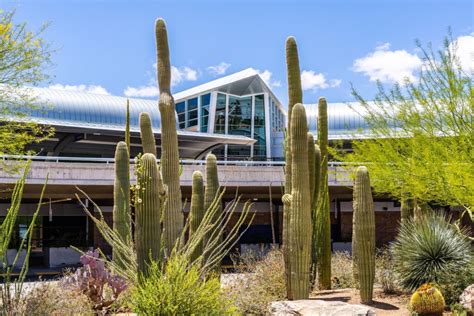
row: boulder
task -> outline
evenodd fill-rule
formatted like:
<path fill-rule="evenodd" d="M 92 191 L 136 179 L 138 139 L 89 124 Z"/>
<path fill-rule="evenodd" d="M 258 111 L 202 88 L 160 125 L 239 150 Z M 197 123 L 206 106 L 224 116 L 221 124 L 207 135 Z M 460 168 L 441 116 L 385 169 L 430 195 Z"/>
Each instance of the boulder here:
<path fill-rule="evenodd" d="M 460 304 L 464 305 L 463 306 L 471 311 L 474 311 L 474 283 L 466 288 L 460 296 L 459 298 Z"/>
<path fill-rule="evenodd" d="M 335 301 L 313 300 L 296 300 L 294 301 L 276 301 L 271 303 L 270 310 L 271 315 L 281 316 L 286 315 L 297 315 L 342 316 L 376 316 L 375 312 L 370 307 L 362 305 L 345 303 L 346 302 Z"/>

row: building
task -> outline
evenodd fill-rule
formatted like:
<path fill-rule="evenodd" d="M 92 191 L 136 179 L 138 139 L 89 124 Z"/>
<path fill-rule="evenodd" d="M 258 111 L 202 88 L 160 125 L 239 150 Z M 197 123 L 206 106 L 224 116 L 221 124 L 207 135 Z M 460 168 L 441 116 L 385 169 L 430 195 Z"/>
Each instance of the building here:
<path fill-rule="evenodd" d="M 48 173 L 49 181 L 33 244 L 32 265 L 56 267 L 77 263 L 78 255 L 70 246 L 107 248 L 90 220 L 85 214 L 75 195 L 79 188 L 88 194 L 103 212 L 106 219 L 110 221 L 113 202 L 112 194 L 114 175 L 113 157 L 116 143 L 124 138 L 126 98 L 38 88 L 33 88 L 43 108 L 32 112 L 29 119 L 55 127 L 56 133 L 51 139 L 30 147 L 38 153 L 33 159 L 25 190 L 17 236 L 21 235 L 38 200 L 40 189 Z M 218 156 L 220 184 L 227 188 L 223 201 L 227 206 L 238 192 L 245 199 L 253 199 L 255 216 L 254 222 L 240 241 L 240 250 L 257 245 L 280 242 L 282 215 L 281 199 L 284 180 L 283 141 L 287 115 L 284 107 L 255 70 L 248 69 L 175 94 L 179 146 L 183 167 L 181 179 L 183 197 L 189 200 L 191 191 L 191 175 L 194 170 L 204 168 L 202 160 L 208 152 L 213 152 Z M 336 163 L 330 163 L 329 183 L 330 187 L 332 237 L 334 249 L 350 249 L 352 218 L 352 182 L 346 169 Z M 352 137 L 367 137 L 367 129 L 360 111 L 345 104 L 330 103 L 328 107 L 329 139 L 342 141 L 349 146 Z M 130 99 L 131 119 L 131 159 L 141 151 L 138 122 L 139 112 L 150 112 L 159 151 L 160 147 L 160 120 L 157 102 L 153 100 Z M 399 203 L 379 196 L 375 202 L 378 244 L 382 245 L 394 238 L 399 217 Z M 310 131 L 317 131 L 317 109 L 316 105 L 306 105 Z M 17 177 L 0 170 L 0 189 L 11 188 Z M 9 203 L 8 194 L 4 193 L 0 202 L 0 216 L 4 216 Z M 80 194 L 80 198 L 92 212 L 98 210 Z"/>

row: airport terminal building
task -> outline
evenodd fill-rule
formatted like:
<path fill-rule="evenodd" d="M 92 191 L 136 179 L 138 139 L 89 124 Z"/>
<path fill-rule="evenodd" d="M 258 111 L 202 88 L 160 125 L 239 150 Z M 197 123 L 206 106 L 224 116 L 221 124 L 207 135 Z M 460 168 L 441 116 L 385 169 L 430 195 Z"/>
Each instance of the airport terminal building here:
<path fill-rule="evenodd" d="M 29 119 L 55 127 L 55 135 L 46 141 L 30 146 L 37 154 L 33 159 L 25 188 L 17 234 L 17 240 L 24 231 L 38 200 L 40 189 L 47 174 L 49 181 L 34 238 L 31 265 L 54 268 L 77 264 L 79 256 L 70 246 L 86 248 L 97 247 L 110 251 L 76 199 L 77 187 L 86 192 L 103 212 L 106 219 L 111 221 L 113 198 L 114 169 L 113 160 L 116 143 L 124 138 L 124 131 L 127 99 L 123 97 L 54 90 L 46 88 L 33 88 L 43 109 L 34 111 Z M 234 199 L 236 192 L 242 195 L 243 200 L 250 199 L 254 202 L 255 219 L 238 243 L 237 250 L 262 247 L 281 242 L 282 220 L 282 196 L 284 180 L 284 167 L 283 146 L 287 115 L 285 108 L 257 72 L 250 68 L 175 94 L 178 140 L 183 169 L 181 180 L 183 197 L 189 201 L 191 190 L 191 175 L 194 170 L 204 170 L 203 159 L 211 151 L 218 157 L 220 184 L 226 187 L 223 203 L 227 204 Z M 352 227 L 352 182 L 345 168 L 336 163 L 329 163 L 329 178 L 331 209 L 331 234 L 333 249 L 350 250 Z M 328 103 L 329 140 L 349 143 L 355 137 L 363 137 L 367 128 L 360 111 L 341 103 Z M 156 100 L 130 99 L 131 123 L 131 160 L 141 151 L 138 122 L 140 112 L 150 112 L 159 152 L 160 148 L 160 117 Z M 375 202 L 378 246 L 388 243 L 395 236 L 400 215 L 398 202 L 378 196 Z M 9 195 L 3 190 L 13 186 L 18 176 L 0 170 L 0 217 L 4 216 L 9 205 Z M 317 122 L 317 105 L 306 105 L 309 127 L 316 136 Z M 90 211 L 96 211 L 95 206 L 80 195 Z M 8 162 L 10 157 L 2 157 Z"/>

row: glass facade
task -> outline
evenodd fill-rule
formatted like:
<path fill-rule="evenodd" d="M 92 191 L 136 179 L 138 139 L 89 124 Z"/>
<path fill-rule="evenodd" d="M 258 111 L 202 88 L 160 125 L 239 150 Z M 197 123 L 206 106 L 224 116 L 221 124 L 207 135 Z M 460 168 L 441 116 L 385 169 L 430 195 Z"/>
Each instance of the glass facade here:
<path fill-rule="evenodd" d="M 198 98 L 194 98 L 187 100 L 187 118 L 186 127 L 190 127 L 197 126 L 198 124 Z"/>
<path fill-rule="evenodd" d="M 208 131 L 209 110 L 210 104 L 210 93 L 201 96 L 201 104 L 200 131 L 203 132 L 207 133 Z"/>
<path fill-rule="evenodd" d="M 229 96 L 228 117 L 228 134 L 233 135 L 240 135 L 248 137 L 251 137 L 252 119 L 252 96 L 244 97 Z M 232 159 L 243 160 L 248 159 L 251 155 L 251 146 L 246 146 L 228 145 L 227 152 L 227 158 Z"/>
<path fill-rule="evenodd" d="M 176 103 L 176 110 L 178 117 L 179 126 L 182 130 L 183 129 L 186 127 L 186 105 L 184 100 L 183 102 Z"/>
<path fill-rule="evenodd" d="M 265 119 L 265 112 L 264 95 L 257 95 L 254 97 L 255 99 L 254 127 L 253 138 L 258 141 L 253 145 L 254 151 L 253 156 L 255 160 L 266 160 L 266 142 Z"/>
<path fill-rule="evenodd" d="M 225 94 L 219 93 L 217 95 L 216 105 L 214 133 L 221 134 L 225 134 L 226 132 L 225 126 L 226 124 L 226 100 L 227 96 Z"/>
<path fill-rule="evenodd" d="M 281 111 L 277 105 L 277 104 L 274 99 L 270 97 L 270 111 L 271 121 L 272 131 L 275 132 L 280 132 L 284 130 L 285 126 L 285 120 L 283 112 Z"/>

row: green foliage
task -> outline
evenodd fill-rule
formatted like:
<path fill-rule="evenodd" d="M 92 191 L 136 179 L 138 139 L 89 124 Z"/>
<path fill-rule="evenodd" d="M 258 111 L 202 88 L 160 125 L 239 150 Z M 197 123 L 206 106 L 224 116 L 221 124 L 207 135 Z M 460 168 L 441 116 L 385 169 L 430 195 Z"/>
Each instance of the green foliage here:
<path fill-rule="evenodd" d="M 467 232 L 465 229 L 460 232 L 442 213 L 432 213 L 422 219 L 418 220 L 411 219 L 405 222 L 400 228 L 399 234 L 396 239 L 391 248 L 393 254 L 394 266 L 400 280 L 400 286 L 407 290 L 413 290 L 425 283 L 434 282 L 440 284 L 445 276 L 461 273 L 468 266 L 472 263 L 473 258 L 472 247 L 469 240 L 466 236 Z"/>
<path fill-rule="evenodd" d="M 353 194 L 353 245 L 356 246 L 352 249 L 354 258 L 354 262 L 353 269 L 358 270 L 354 274 L 358 277 L 361 302 L 365 304 L 372 302 L 373 288 L 375 276 L 375 219 L 373 203 L 369 175 L 366 167 L 362 166 L 357 168 Z"/>
<path fill-rule="evenodd" d="M 288 299 L 305 299 L 309 298 L 310 284 L 311 244 L 312 236 L 311 201 L 308 171 L 308 154 L 307 125 L 305 107 L 301 104 L 296 104 L 293 108 L 290 137 L 290 143 L 292 179 L 292 187 L 291 194 L 285 194 L 282 198 L 283 202 L 287 208 L 291 210 L 287 229 L 288 239 L 287 251 L 289 266 L 291 288 L 288 292 Z"/>
<path fill-rule="evenodd" d="M 471 263 L 465 266 L 460 272 L 456 273 L 448 273 L 443 275 L 438 282 L 438 286 L 440 289 L 445 299 L 447 305 L 451 305 L 455 304 L 459 302 L 459 297 L 463 292 L 469 285 L 474 284 L 474 261 L 471 261 Z"/>
<path fill-rule="evenodd" d="M 166 26 L 163 19 L 158 19 L 155 24 L 157 55 L 157 75 L 160 92 L 159 107 L 161 118 L 161 170 L 164 184 L 166 185 L 168 192 L 168 199 L 164 206 L 163 222 L 165 228 L 163 232 L 165 254 L 169 255 L 180 236 L 183 230 L 184 220 L 182 206 L 182 197 L 179 177 L 180 173 L 178 142 L 176 123 L 176 113 L 174 100 L 171 94 L 170 88 L 171 76 L 171 67 L 169 55 L 168 38 Z"/>
<path fill-rule="evenodd" d="M 370 129 L 371 139 L 356 140 L 352 142 L 354 152 L 339 152 L 336 156 L 344 162 L 364 162 L 368 167 L 373 179 L 373 187 L 376 192 L 387 193 L 399 199 L 418 199 L 418 203 L 434 201 L 441 205 L 462 205 L 469 211 L 474 203 L 474 163 L 473 153 L 474 147 L 474 125 L 472 120 L 474 107 L 474 90 L 472 84 L 472 76 L 461 69 L 456 50 L 456 42 L 449 36 L 444 40 L 444 45 L 438 52 L 434 52 L 429 44 L 428 49 L 417 43 L 424 62 L 415 82 L 406 81 L 404 85 L 398 84 L 387 90 L 379 83 L 378 92 L 373 102 L 367 102 L 354 88 L 352 93 L 367 113 L 365 118 Z"/>
<path fill-rule="evenodd" d="M 262 258 L 259 253 L 251 252 L 240 257 L 234 262 L 238 274 L 228 274 L 224 277 L 229 278 L 228 282 L 223 282 L 224 292 L 234 299 L 239 312 L 244 315 L 250 314 L 259 315 L 264 315 L 268 314 L 268 306 L 273 301 L 283 300 L 286 298 L 285 275 L 283 253 L 277 249 L 272 249 Z"/>
<path fill-rule="evenodd" d="M 127 144 L 124 142 L 119 142 L 117 145 L 115 155 L 115 170 L 114 193 L 113 222 L 113 227 L 125 242 L 131 241 L 131 224 L 130 201 L 130 177 L 129 162 L 130 158 Z M 120 263 L 121 259 L 117 253 L 113 253 L 113 259 Z"/>
<path fill-rule="evenodd" d="M 54 131 L 51 127 L 42 126 L 25 120 L 33 110 L 40 109 L 34 104 L 37 99 L 32 89 L 25 87 L 37 85 L 48 78 L 43 69 L 49 64 L 51 51 L 46 43 L 42 40 L 41 35 L 46 26 L 41 27 L 37 32 L 28 31 L 26 23 L 15 23 L 14 18 L 14 12 L 0 11 L 0 58 L 1 62 L 0 73 L 0 155 L 19 155 L 28 153 L 25 148 L 30 143 L 38 143 L 51 136 Z"/>
<path fill-rule="evenodd" d="M 320 98 L 318 102 L 318 140 L 321 153 L 321 165 L 320 180 L 318 204 L 316 212 L 315 227 L 317 258 L 317 273 L 319 288 L 330 289 L 331 285 L 331 230 L 329 202 L 328 177 L 328 132 L 327 103 L 325 98 Z"/>
<path fill-rule="evenodd" d="M 139 283 L 132 291 L 131 300 L 132 310 L 138 314 L 149 315 L 221 315 L 235 314 L 235 308 L 229 299 L 224 296 L 221 288 L 219 279 L 213 276 L 203 279 L 198 268 L 194 265 L 189 265 L 184 257 L 176 256 L 172 256 L 165 265 L 163 270 L 156 262 L 152 262 L 149 268 L 149 275 L 145 278 L 141 278 Z"/>

